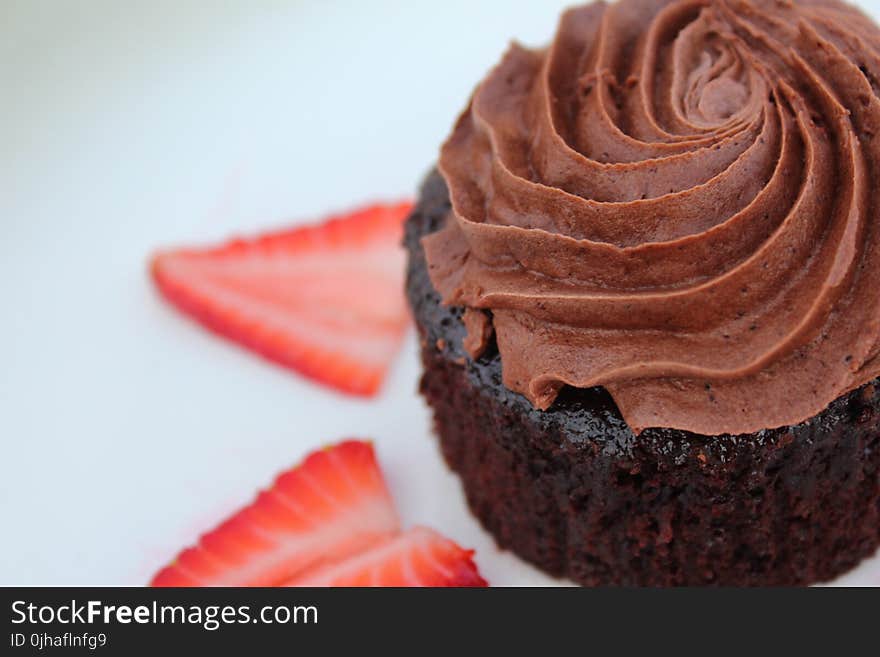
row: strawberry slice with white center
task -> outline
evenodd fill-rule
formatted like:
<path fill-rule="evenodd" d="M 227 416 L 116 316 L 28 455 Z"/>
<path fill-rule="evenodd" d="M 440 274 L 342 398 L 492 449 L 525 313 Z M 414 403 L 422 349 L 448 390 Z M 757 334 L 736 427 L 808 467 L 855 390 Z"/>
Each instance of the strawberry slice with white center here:
<path fill-rule="evenodd" d="M 473 551 L 464 549 L 431 529 L 416 527 L 394 538 L 390 539 L 344 561 L 328 564 L 311 570 L 287 582 L 287 586 L 318 587 L 484 587 L 488 584 L 480 575 L 473 559 Z"/>
<path fill-rule="evenodd" d="M 383 543 L 398 533 L 399 523 L 386 485 L 376 462 L 372 445 L 359 441 L 348 441 L 309 455 L 302 464 L 280 475 L 270 489 L 259 494 L 256 500 L 200 539 L 197 545 L 183 551 L 172 564 L 160 571 L 150 583 L 154 586 L 277 586 L 326 562 L 336 562 Z"/>
<path fill-rule="evenodd" d="M 151 273 L 160 291 L 169 301 L 213 331 L 259 353 L 266 358 L 349 394 L 373 396 L 380 388 L 410 320 L 403 293 L 405 256 L 401 243 L 403 222 L 413 206 L 408 202 L 389 205 L 375 205 L 344 216 L 336 216 L 319 225 L 294 228 L 247 240 L 236 240 L 215 248 L 176 250 L 158 253 L 151 262 Z"/>

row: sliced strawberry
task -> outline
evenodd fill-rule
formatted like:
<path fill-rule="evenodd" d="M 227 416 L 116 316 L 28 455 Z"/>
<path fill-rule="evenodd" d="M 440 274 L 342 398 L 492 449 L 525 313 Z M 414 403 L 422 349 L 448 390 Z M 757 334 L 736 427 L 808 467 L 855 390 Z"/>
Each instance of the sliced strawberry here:
<path fill-rule="evenodd" d="M 302 464 L 280 475 L 270 489 L 260 493 L 254 502 L 202 537 L 197 545 L 183 551 L 172 564 L 160 571 L 150 583 L 154 586 L 273 586 L 288 581 L 307 569 L 348 557 L 385 541 L 398 532 L 399 526 L 395 510 L 370 444 L 358 441 L 348 441 L 309 455 Z"/>
<path fill-rule="evenodd" d="M 401 535 L 390 539 L 344 561 L 324 565 L 304 573 L 288 582 L 287 586 L 330 587 L 480 587 L 487 586 L 487 582 L 481 577 L 472 559 L 473 551 L 463 549 L 450 540 L 427 528 L 416 527 Z"/>
<path fill-rule="evenodd" d="M 343 216 L 333 217 L 321 225 L 299 227 L 247 240 L 236 240 L 216 248 L 175 250 L 156 254 L 151 263 L 151 273 L 160 291 L 172 303 L 210 329 L 263 355 L 268 359 L 347 393 L 370 396 L 379 390 L 409 322 L 403 293 L 404 253 L 401 247 L 402 223 L 412 208 L 410 202 L 393 205 L 377 205 Z"/>

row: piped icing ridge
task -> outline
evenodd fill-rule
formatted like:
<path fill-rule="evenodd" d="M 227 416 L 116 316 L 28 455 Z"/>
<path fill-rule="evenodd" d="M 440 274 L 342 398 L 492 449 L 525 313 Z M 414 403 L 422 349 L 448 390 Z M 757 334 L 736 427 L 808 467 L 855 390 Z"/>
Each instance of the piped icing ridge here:
<path fill-rule="evenodd" d="M 514 44 L 477 90 L 441 151 L 440 169 L 449 187 L 453 210 L 444 229 L 423 239 L 432 282 L 448 304 L 490 310 L 506 384 L 541 409 L 549 409 L 562 386 L 605 386 L 632 430 L 666 426 L 708 435 L 745 433 L 805 421 L 841 395 L 880 376 L 880 219 L 880 30 L 858 10 L 833 0 L 793 3 L 786 0 L 624 0 L 612 5 L 597 3 L 566 11 L 550 48 L 533 51 Z"/>

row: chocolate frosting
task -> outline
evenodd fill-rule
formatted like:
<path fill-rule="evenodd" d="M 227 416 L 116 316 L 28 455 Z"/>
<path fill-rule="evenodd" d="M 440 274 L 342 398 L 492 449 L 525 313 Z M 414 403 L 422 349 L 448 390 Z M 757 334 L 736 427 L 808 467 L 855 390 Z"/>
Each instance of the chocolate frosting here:
<path fill-rule="evenodd" d="M 858 10 L 834 0 L 678 0 L 624 0 L 614 5 L 592 4 L 565 12 L 551 47 L 535 51 L 514 44 L 479 87 L 441 151 L 440 167 L 449 187 L 453 210 L 443 230 L 423 239 L 431 278 L 447 304 L 490 310 L 506 383 L 542 410 L 550 407 L 562 386 L 605 386 L 633 431 L 665 426 L 708 435 L 746 433 L 805 421 L 842 394 L 880 376 L 880 40 L 880 30 Z"/>

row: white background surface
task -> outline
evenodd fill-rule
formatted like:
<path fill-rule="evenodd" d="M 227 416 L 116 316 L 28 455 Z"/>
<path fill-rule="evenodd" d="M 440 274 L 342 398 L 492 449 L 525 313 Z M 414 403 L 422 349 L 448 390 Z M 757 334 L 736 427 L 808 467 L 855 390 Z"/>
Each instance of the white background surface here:
<path fill-rule="evenodd" d="M 4 307 L 0 316 L 0 584 L 142 584 L 171 557 L 312 449 L 347 436 L 373 437 L 405 524 L 428 523 L 476 551 L 481 570 L 493 584 L 554 583 L 510 554 L 500 553 L 467 511 L 457 480 L 443 465 L 429 428 L 429 416 L 415 390 L 418 371 L 412 334 L 379 400 L 364 403 L 335 395 L 214 338 L 164 305 L 149 285 L 144 264 L 157 246 L 207 242 L 321 215 L 372 199 L 411 196 L 478 78 L 497 60 L 511 36 L 535 46 L 550 39 L 562 2 L 462 0 L 233 2 L 155 1 L 148 2 L 0 0 L 0 298 Z M 844 578 L 845 583 L 880 583 L 878 559 Z"/>

